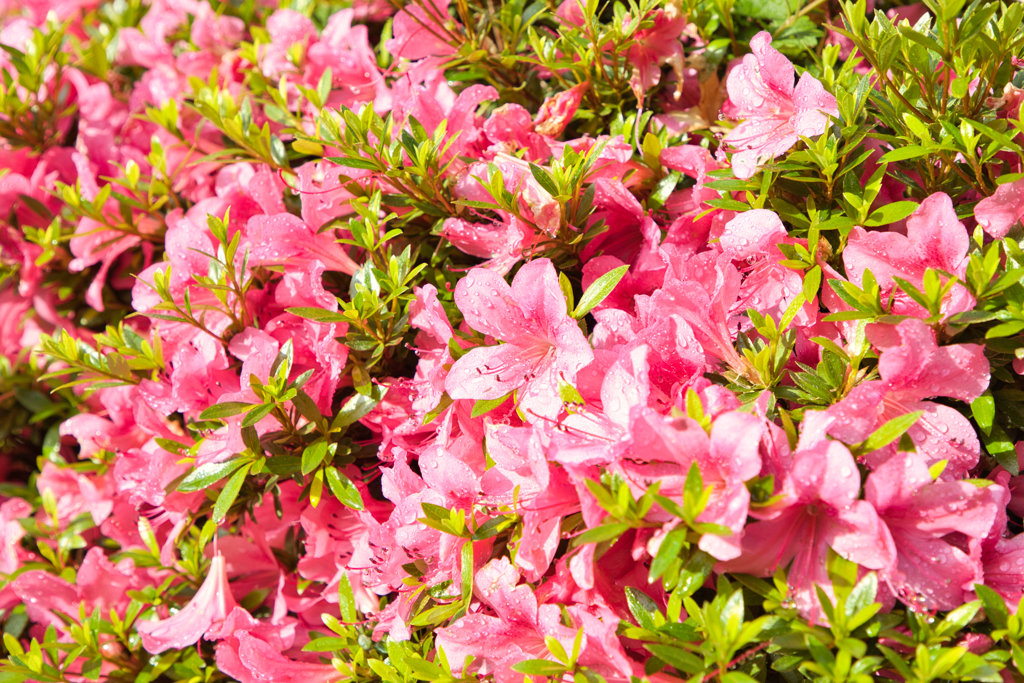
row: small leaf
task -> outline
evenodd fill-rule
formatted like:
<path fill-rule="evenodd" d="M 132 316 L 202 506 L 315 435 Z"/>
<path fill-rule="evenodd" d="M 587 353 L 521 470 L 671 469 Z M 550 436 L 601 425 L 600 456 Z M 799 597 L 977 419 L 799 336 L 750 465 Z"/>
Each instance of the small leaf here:
<path fill-rule="evenodd" d="M 883 163 L 908 160 L 928 155 L 930 153 L 927 148 L 917 145 L 908 145 L 890 151 L 883 155 L 879 162 Z"/>
<path fill-rule="evenodd" d="M 329 451 L 333 454 L 337 447 L 337 444 L 330 444 L 323 440 L 318 440 L 305 448 L 302 455 L 301 468 L 302 475 L 307 475 L 314 471 L 326 458 Z"/>
<path fill-rule="evenodd" d="M 541 187 L 553 197 L 557 197 L 559 193 L 554 179 L 547 170 L 530 162 L 529 167 L 532 175 Z"/>
<path fill-rule="evenodd" d="M 225 402 L 210 407 L 203 411 L 200 416 L 200 420 L 211 420 L 234 416 L 246 412 L 260 405 L 240 402 Z"/>
<path fill-rule="evenodd" d="M 656 631 L 658 627 L 656 620 L 656 616 L 660 616 L 657 606 L 650 597 L 638 589 L 631 587 L 626 587 L 625 591 L 628 605 L 630 610 L 639 625 L 643 628 L 652 631 Z"/>
<path fill-rule="evenodd" d="M 917 202 L 909 201 L 901 201 L 885 205 L 876 210 L 869 215 L 865 225 L 870 226 L 876 226 L 887 225 L 901 220 L 909 216 L 921 206 Z"/>
<path fill-rule="evenodd" d="M 235 459 L 218 463 L 207 463 L 195 469 L 178 485 L 177 490 L 183 492 L 192 492 L 204 489 L 227 476 L 243 465 L 245 461 L 241 459 Z"/>
<path fill-rule="evenodd" d="M 923 411 L 917 411 L 899 416 L 888 421 L 871 434 L 863 443 L 860 450 L 864 453 L 869 453 L 880 449 L 899 439 L 907 430 L 914 425 L 923 414 Z"/>
<path fill-rule="evenodd" d="M 375 161 L 357 157 L 328 157 L 327 160 L 335 164 L 351 168 L 355 168 L 374 171 L 380 170 L 381 166 Z"/>
<path fill-rule="evenodd" d="M 509 515 L 502 515 L 490 519 L 480 526 L 473 535 L 473 541 L 479 541 L 494 537 L 516 522 L 516 517 Z"/>
<path fill-rule="evenodd" d="M 1009 616 L 1005 601 L 1001 595 L 989 587 L 982 584 L 974 584 L 975 592 L 984 607 L 986 616 L 991 623 L 998 629 L 1004 629 L 1007 627 Z"/>
<path fill-rule="evenodd" d="M 528 675 L 554 677 L 558 676 L 565 671 L 565 665 L 548 660 L 540 659 L 532 659 L 514 664 L 511 668 L 515 672 Z"/>
<path fill-rule="evenodd" d="M 364 510 L 364 504 L 358 489 L 348 476 L 341 472 L 336 467 L 327 467 L 325 471 L 328 484 L 333 495 L 345 506 L 355 510 Z"/>
<path fill-rule="evenodd" d="M 681 648 L 668 645 L 652 644 L 645 644 L 644 647 L 657 657 L 683 673 L 691 674 L 704 673 L 704 668 L 703 660 L 695 655 Z"/>
<path fill-rule="evenodd" d="M 624 523 L 611 523 L 589 529 L 574 538 L 574 545 L 578 546 L 590 543 L 599 543 L 617 538 L 629 529 L 629 525 Z"/>
<path fill-rule="evenodd" d="M 474 403 L 471 413 L 471 417 L 476 418 L 492 411 L 504 404 L 512 395 L 511 393 L 496 399 L 486 400 L 479 400 Z"/>
<path fill-rule="evenodd" d="M 343 430 L 364 417 L 377 406 L 387 392 L 387 388 L 373 383 L 368 395 L 360 393 L 356 394 L 345 403 L 333 421 L 331 427 L 331 431 Z"/>
<path fill-rule="evenodd" d="M 238 495 L 251 467 L 251 463 L 247 463 L 231 477 L 218 497 L 214 506 L 212 518 L 215 523 L 220 524 L 224 519 Z"/>
<path fill-rule="evenodd" d="M 971 411 L 979 427 L 986 435 L 991 433 L 995 412 L 995 400 L 990 391 L 987 391 L 971 403 Z"/>
<path fill-rule="evenodd" d="M 286 309 L 288 312 L 302 318 L 322 323 L 329 323 L 350 322 L 349 318 L 340 313 L 335 312 L 313 307 L 294 307 Z"/>
<path fill-rule="evenodd" d="M 276 408 L 274 403 L 261 405 L 248 412 L 243 419 L 241 425 L 243 428 L 253 426 L 257 424 L 271 413 Z"/>
<path fill-rule="evenodd" d="M 615 288 L 629 269 L 629 265 L 624 265 L 610 271 L 601 276 L 591 284 L 581 298 L 576 308 L 572 313 L 573 318 L 580 319 L 603 301 Z"/>

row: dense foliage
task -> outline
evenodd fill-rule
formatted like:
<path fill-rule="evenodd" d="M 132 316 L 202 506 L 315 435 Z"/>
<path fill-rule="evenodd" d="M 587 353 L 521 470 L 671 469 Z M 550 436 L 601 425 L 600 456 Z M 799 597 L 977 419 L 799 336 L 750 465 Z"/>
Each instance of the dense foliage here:
<path fill-rule="evenodd" d="M 1024 229 L 1024 5 L 1006 0 L 932 0 L 905 6 L 878 0 L 384 0 L 0 0 L 0 616 L 4 631 L 0 683 L 68 681 L 389 681 L 673 681 L 1024 681 L 1024 533 Z"/>

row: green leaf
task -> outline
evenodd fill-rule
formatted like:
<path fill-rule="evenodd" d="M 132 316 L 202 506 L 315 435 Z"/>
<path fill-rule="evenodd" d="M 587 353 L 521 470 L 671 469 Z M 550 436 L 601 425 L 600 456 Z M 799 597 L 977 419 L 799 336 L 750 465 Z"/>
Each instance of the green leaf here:
<path fill-rule="evenodd" d="M 984 607 L 986 616 L 991 623 L 998 629 L 1004 629 L 1007 627 L 1009 616 L 1005 601 L 1001 595 L 989 587 L 982 584 L 974 584 L 975 592 Z"/>
<path fill-rule="evenodd" d="M 364 504 L 358 489 L 349 477 L 334 467 L 327 467 L 325 472 L 329 488 L 337 500 L 347 507 L 356 510 L 364 510 Z"/>
<path fill-rule="evenodd" d="M 243 419 L 241 424 L 242 428 L 254 426 L 270 414 L 275 409 L 276 405 L 272 403 L 261 405 L 248 412 Z"/>
<path fill-rule="evenodd" d="M 928 155 L 930 152 L 927 148 L 917 145 L 909 145 L 894 149 L 883 155 L 879 162 L 883 163 L 908 160 Z"/>
<path fill-rule="evenodd" d="M 626 587 L 625 591 L 628 605 L 630 610 L 639 625 L 643 628 L 652 631 L 656 631 L 658 627 L 656 620 L 656 616 L 660 616 L 657 606 L 651 598 L 641 591 L 632 587 Z"/>
<path fill-rule="evenodd" d="M 436 681 L 446 678 L 443 670 L 438 665 L 417 656 L 407 658 L 406 663 L 415 678 L 426 681 Z"/>
<path fill-rule="evenodd" d="M 701 550 L 695 550 L 681 573 L 676 590 L 681 592 L 685 596 L 691 595 L 702 586 L 711 574 L 715 561 L 713 557 Z"/>
<path fill-rule="evenodd" d="M 648 580 L 653 581 L 659 578 L 669 567 L 673 560 L 677 559 L 686 542 L 687 530 L 684 526 L 671 529 L 662 541 L 656 556 L 650 567 Z"/>
<path fill-rule="evenodd" d="M 574 538 L 574 545 L 578 546 L 590 543 L 600 543 L 618 538 L 630 528 L 628 524 L 624 523 L 611 523 L 592 528 L 585 531 Z"/>
<path fill-rule="evenodd" d="M 207 463 L 195 469 L 178 485 L 177 490 L 183 492 L 192 492 L 204 489 L 227 476 L 243 465 L 245 461 L 237 458 L 228 461 L 217 463 Z"/>
<path fill-rule="evenodd" d="M 341 572 L 340 577 L 338 590 L 339 600 L 339 608 L 342 618 L 349 623 L 355 623 L 358 619 L 358 613 L 353 590 L 347 572 Z"/>
<path fill-rule="evenodd" d="M 559 396 L 561 401 L 565 404 L 585 405 L 585 402 L 582 396 L 576 388 L 560 379 L 559 380 Z"/>
<path fill-rule="evenodd" d="M 572 318 L 580 319 L 598 305 L 610 294 L 625 275 L 629 268 L 627 264 L 607 272 L 592 283 L 583 294 L 578 305 L 572 313 Z"/>
<path fill-rule="evenodd" d="M 681 672 L 689 674 L 694 674 L 703 673 L 704 669 L 703 660 L 691 653 L 681 648 L 668 645 L 652 644 L 644 644 L 645 648 L 660 659 L 672 666 Z"/>
<path fill-rule="evenodd" d="M 995 458 L 997 462 L 1012 475 L 1019 475 L 1019 464 L 1014 443 L 999 424 L 995 422 L 990 429 L 990 434 L 982 432 L 980 438 L 987 452 Z"/>
<path fill-rule="evenodd" d="M 925 411 L 917 411 L 899 416 L 888 421 L 875 431 L 861 444 L 860 451 L 864 453 L 869 453 L 880 449 L 899 439 L 907 430 L 915 424 Z"/>
<path fill-rule="evenodd" d="M 553 197 L 557 197 L 559 194 L 557 186 L 553 178 L 547 170 L 530 162 L 529 167 L 532 175 L 545 191 L 549 193 Z"/>
<path fill-rule="evenodd" d="M 983 395 L 980 396 L 971 403 L 971 411 L 980 429 L 986 434 L 990 434 L 994 419 L 995 413 L 995 400 L 990 391 L 986 391 Z"/>
<path fill-rule="evenodd" d="M 214 506 L 212 518 L 215 523 L 220 524 L 224 519 L 238 495 L 251 467 L 251 463 L 247 463 L 234 473 L 220 493 Z"/>
<path fill-rule="evenodd" d="M 901 220 L 909 216 L 921 206 L 918 203 L 910 201 L 901 201 L 888 204 L 879 208 L 869 215 L 865 224 L 867 226 L 876 226 L 887 225 Z"/>
<path fill-rule="evenodd" d="M 1024 330 L 1024 321 L 1020 320 L 1013 320 L 994 326 L 986 331 L 985 339 L 1000 338 L 1015 335 Z"/>
<path fill-rule="evenodd" d="M 301 468 L 301 474 L 307 475 L 314 471 L 326 458 L 330 450 L 332 455 L 338 444 L 330 444 L 326 441 L 322 440 L 318 440 L 305 448 L 302 455 Z"/>
<path fill-rule="evenodd" d="M 855 585 L 846 599 L 845 608 L 845 613 L 848 619 L 851 619 L 863 610 L 875 604 L 878 586 L 877 575 L 873 572 L 869 572 Z M 857 627 L 851 624 L 847 624 L 851 629 Z"/>
<path fill-rule="evenodd" d="M 299 411 L 301 415 L 314 424 L 319 424 L 323 419 L 321 412 L 313 399 L 307 394 L 303 390 L 299 389 L 296 395 L 291 399 L 293 404 Z"/>
<path fill-rule="evenodd" d="M 140 517 L 138 523 L 138 529 L 141 537 L 147 548 L 154 557 L 160 557 L 160 548 L 150 522 L 144 517 Z"/>
<path fill-rule="evenodd" d="M 288 312 L 302 318 L 322 323 L 352 322 L 343 314 L 313 307 L 293 307 L 286 309 Z"/>
<path fill-rule="evenodd" d="M 431 423 L 453 403 L 453 399 L 445 391 L 442 395 L 437 406 L 424 415 L 423 422 L 424 426 Z"/>
<path fill-rule="evenodd" d="M 380 385 L 373 384 L 369 396 L 359 393 L 350 398 L 342 407 L 338 414 L 334 419 L 331 426 L 331 431 L 343 430 L 364 417 L 380 403 L 386 393 L 387 388 Z"/>
<path fill-rule="evenodd" d="M 234 416 L 246 412 L 260 405 L 241 402 L 225 402 L 210 407 L 203 411 L 200 416 L 200 420 L 211 420 Z"/>
<path fill-rule="evenodd" d="M 501 515 L 488 520 L 477 529 L 473 536 L 473 541 L 479 541 L 494 537 L 512 525 L 517 521 L 516 517 L 511 515 Z"/>
<path fill-rule="evenodd" d="M 486 400 L 477 400 L 474 404 L 470 415 L 474 418 L 481 416 L 494 410 L 506 402 L 513 395 L 511 393 L 496 399 Z"/>
<path fill-rule="evenodd" d="M 380 170 L 380 165 L 375 161 L 358 157 L 328 157 L 327 160 L 333 163 L 350 168 L 355 168 L 374 171 Z"/>
<path fill-rule="evenodd" d="M 565 665 L 553 661 L 542 659 L 532 659 L 514 664 L 511 668 L 515 672 L 533 676 L 540 676 L 555 677 L 560 675 L 566 669 Z"/>

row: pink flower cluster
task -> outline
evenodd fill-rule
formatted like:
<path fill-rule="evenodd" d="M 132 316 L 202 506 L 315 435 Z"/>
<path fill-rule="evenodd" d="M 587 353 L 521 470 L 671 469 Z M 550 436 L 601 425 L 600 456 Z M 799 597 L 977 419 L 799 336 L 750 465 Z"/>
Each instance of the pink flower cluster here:
<path fill-rule="evenodd" d="M 990 383 L 990 364 L 979 344 L 951 343 L 926 309 L 896 286 L 902 280 L 923 290 L 931 272 L 966 277 L 969 233 L 946 194 L 930 195 L 898 230 L 853 228 L 842 256 L 845 276 L 817 259 L 824 287 L 805 294 L 806 272 L 790 267 L 778 246 L 815 247 L 788 235 L 780 217 L 766 208 L 737 213 L 707 204 L 723 197 L 708 174 L 726 167 L 743 179 L 805 138 L 823 135 L 838 112 L 836 101 L 809 72 L 799 77 L 763 32 L 728 76 L 725 115 L 737 121 L 717 157 L 702 145 L 684 144 L 660 150 L 660 164 L 693 180 L 666 199 L 667 215 L 648 212 L 631 190 L 651 174 L 623 137 L 559 139 L 588 89 L 584 83 L 550 98 L 535 116 L 516 103 L 488 109 L 498 91 L 476 84 L 455 94 L 439 66 L 451 52 L 447 2 L 411 7 L 395 14 L 389 48 L 403 72 L 396 80 L 381 72 L 360 18 L 388 13 L 378 2 L 338 11 L 322 31 L 293 9 L 275 10 L 254 56 L 239 49 L 247 27 L 198 0 L 153 0 L 139 28 L 122 30 L 114 63 L 145 70 L 124 99 L 109 84 L 72 67 L 63 75 L 79 114 L 73 143 L 37 156 L 1 149 L 0 216 L 16 212 L 19 225 L 45 228 L 48 221 L 18 198 L 26 196 L 57 214 L 59 184 L 77 188 L 105 220 L 82 216 L 70 241 L 70 271 L 95 273 L 84 299 L 98 313 L 130 300 L 126 330 L 160 349 L 164 365 L 142 381 L 97 389 L 59 429 L 70 465 L 47 460 L 36 482 L 57 515 L 13 497 L 0 505 L 0 573 L 18 576 L 0 591 L 0 608 L 24 602 L 35 628 L 70 633 L 58 613 L 125 611 L 132 592 L 185 581 L 180 549 L 208 495 L 177 489 L 189 472 L 219 466 L 250 447 L 240 413 L 191 431 L 182 427 L 216 406 L 260 402 L 253 385 L 270 385 L 286 347 L 292 355 L 290 371 L 324 416 L 337 412 L 336 394 L 349 390 L 347 323 L 297 316 L 296 308 L 339 312 L 338 274 L 355 275 L 364 266 L 335 220 L 351 215 L 354 196 L 342 173 L 366 190 L 396 191 L 382 174 L 317 159 L 284 174 L 263 163 L 218 161 L 226 141 L 186 104 L 194 79 L 240 94 L 251 71 L 296 97 L 299 87 L 315 89 L 330 68 L 329 107 L 369 108 L 433 130 L 447 120 L 448 174 L 458 201 L 492 202 L 481 181 L 498 168 L 517 210 L 463 211 L 444 220 L 439 232 L 462 253 L 483 260 L 454 287 L 454 307 L 432 284 L 418 286 L 408 310 L 418 362 L 413 376 L 380 378 L 385 398 L 360 421 L 374 433 L 380 467 L 371 477 L 352 464 L 343 468 L 364 500 L 357 510 L 326 495 L 314 506 L 304 486 L 288 478 L 206 547 L 209 569 L 184 608 L 155 607 L 136 627 L 149 654 L 213 640 L 219 670 L 239 681 L 335 681 L 340 672 L 303 648 L 326 614 L 342 619 L 338 586 L 350 586 L 359 610 L 393 640 L 408 639 L 424 591 L 456 593 L 467 570 L 474 576 L 471 607 L 436 634 L 454 672 L 472 655 L 474 669 L 500 682 L 523 680 L 512 665 L 548 655 L 548 636 L 570 649 L 582 628 L 579 662 L 613 682 L 643 676 L 645 652 L 615 631 L 630 615 L 624 589 L 640 590 L 663 608 L 669 595 L 648 577 L 651 561 L 681 518 L 655 505 L 644 528 L 628 528 L 610 547 L 564 544 L 573 529 L 600 527 L 609 515 L 587 482 L 619 480 L 636 499 L 656 484 L 660 495 L 679 502 L 694 464 L 711 494 L 697 521 L 711 526 L 698 543 L 722 571 L 767 577 L 784 568 L 793 605 L 812 622 L 826 619 L 814 586 L 831 591 L 825 563 L 830 550 L 879 576 L 882 603 L 935 611 L 959 607 L 984 583 L 1016 606 L 1024 589 L 1024 537 L 1008 533 L 1006 506 L 1020 505 L 1021 480 L 1003 471 L 978 479 L 980 440 L 965 414 Z M 759 378 L 750 344 L 769 343 L 748 308 L 787 326 L 797 341 L 783 368 L 795 372 L 831 357 L 877 358 L 876 372 L 843 378 L 846 389 L 832 406 L 807 406 L 795 431 L 788 431 L 770 390 L 746 398 L 707 377 Z M 0 226 L 1 258 L 20 267 L 18 286 L 0 291 L 0 352 L 13 361 L 38 352 L 43 333 L 91 345 L 96 335 L 61 309 L 61 292 L 42 286 L 40 248 L 6 222 Z M 566 207 L 530 171 L 590 150 L 598 157 L 585 182 L 594 188 L 591 222 L 606 227 L 581 253 L 583 292 L 619 267 L 629 267 L 617 286 L 581 321 L 542 245 L 567 227 Z M 87 515 L 89 549 L 73 580 L 25 566 L 39 558 L 21 545 L 27 516 L 62 528 Z M 132 208 L 133 233 L 120 231 L 119 202 L 102 189 L 130 166 L 165 182 L 172 209 Z M 495 553 L 495 539 L 470 540 L 424 525 L 424 505 L 462 511 L 475 527 L 504 515 L 515 527 L 507 552 Z M 825 318 L 852 309 L 830 283 L 866 287 L 870 280 L 895 301 L 890 324 Z M 659 48 L 658 35 L 679 37 L 685 25 L 665 15 L 636 46 L 640 91 L 682 56 Z M 1024 214 L 1024 191 L 1017 182 L 978 205 L 978 223 L 999 238 Z M 6 21 L 0 42 L 21 50 L 46 12 Z M 241 292 L 207 288 L 217 253 L 233 259 Z M 920 412 L 903 437 L 868 450 L 869 437 L 892 419 Z M 107 559 L 100 538 L 126 549 L 156 549 L 157 566 Z M 971 292 L 958 283 L 943 294 L 942 318 L 974 308 Z M 281 415 L 269 413 L 253 423 L 258 437 L 282 430 Z M 198 324 L 166 319 L 168 302 L 194 312 Z M 153 119 L 152 111 L 178 111 L 173 132 Z M 279 558 L 297 537 L 299 560 L 291 569 Z M 568 0 L 558 16 L 573 23 L 576 2 Z M 254 125 L 282 126 L 257 110 Z"/>

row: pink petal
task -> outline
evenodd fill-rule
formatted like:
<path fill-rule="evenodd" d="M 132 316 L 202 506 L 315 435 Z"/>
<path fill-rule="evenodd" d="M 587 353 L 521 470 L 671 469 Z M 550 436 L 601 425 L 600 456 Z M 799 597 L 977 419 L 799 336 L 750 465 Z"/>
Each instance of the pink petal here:
<path fill-rule="evenodd" d="M 567 319 L 567 306 L 565 297 L 560 288 L 557 274 L 550 260 L 546 259 L 538 259 L 524 265 L 515 276 L 511 288 L 512 295 L 529 322 L 544 330 L 552 330 Z"/>
<path fill-rule="evenodd" d="M 329 683 L 343 679 L 343 674 L 330 665 L 297 661 L 287 658 L 268 642 L 244 630 L 240 630 L 217 646 L 217 665 L 226 673 L 244 683 L 261 683 L 265 681 L 272 681 L 276 683 Z"/>
<path fill-rule="evenodd" d="M 762 209 L 753 209 L 739 214 L 725 225 L 720 241 L 723 250 L 736 260 L 743 260 L 752 257 L 772 256 L 776 251 L 775 246 L 785 238 L 787 233 L 780 219 L 773 211 Z"/>
<path fill-rule="evenodd" d="M 978 223 L 986 233 L 996 239 L 1002 239 L 1009 233 L 1011 229 L 1024 215 L 1024 178 L 1013 182 L 1000 185 L 993 195 L 982 200 L 976 205 L 974 213 Z"/>
<path fill-rule="evenodd" d="M 907 220 L 907 235 L 919 258 L 927 266 L 959 275 L 964 266 L 970 241 L 968 233 L 963 223 L 958 219 L 951 200 L 945 193 L 938 192 L 928 196 Z"/>
<path fill-rule="evenodd" d="M 821 82 L 806 71 L 799 80 L 793 94 L 793 100 L 799 115 L 804 113 L 817 112 L 834 116 L 839 116 L 836 98 L 825 90 Z M 820 134 L 824 132 L 824 124 L 827 120 L 825 116 L 821 116 L 823 124 L 820 129 L 810 132 L 801 132 L 799 124 L 795 127 L 800 135 L 811 136 Z"/>
<path fill-rule="evenodd" d="M 944 396 L 958 399 L 969 403 L 982 394 L 988 386 L 990 377 L 990 364 L 984 354 L 984 347 L 976 344 L 959 344 L 937 347 L 934 332 L 920 320 L 910 319 L 902 321 L 895 329 L 900 345 L 891 345 L 884 349 L 879 360 L 879 372 L 891 391 L 898 392 L 904 401 L 916 401 L 927 397 Z M 881 326 L 871 326 L 868 331 L 869 338 L 873 343 L 877 340 L 884 342 L 893 341 L 889 332 Z"/>
<path fill-rule="evenodd" d="M 303 43 L 308 40 L 315 40 L 317 36 L 315 25 L 309 18 L 299 12 L 289 9 L 278 9 L 266 21 L 266 28 L 273 42 L 278 44 L 282 47 L 287 48 L 296 43 Z"/>
<path fill-rule="evenodd" d="M 152 654 L 158 654 L 170 649 L 180 649 L 196 643 L 202 636 L 225 620 L 236 604 L 228 584 L 224 556 L 216 555 L 211 561 L 208 574 L 204 582 L 188 604 L 171 617 L 156 621 L 141 621 L 137 625 L 145 649 Z"/>
<path fill-rule="evenodd" d="M 538 360 L 531 357 L 531 349 L 512 344 L 503 344 L 498 346 L 488 347 L 479 347 L 471 350 L 454 364 L 445 381 L 445 389 L 451 397 L 457 399 L 492 400 L 502 397 L 524 384 L 528 375 L 534 371 Z"/>
<path fill-rule="evenodd" d="M 525 317 L 511 288 L 500 275 L 486 269 L 474 268 L 456 286 L 454 298 L 468 325 L 475 330 L 498 339 L 509 341 L 515 340 L 525 333 L 528 328 Z"/>

